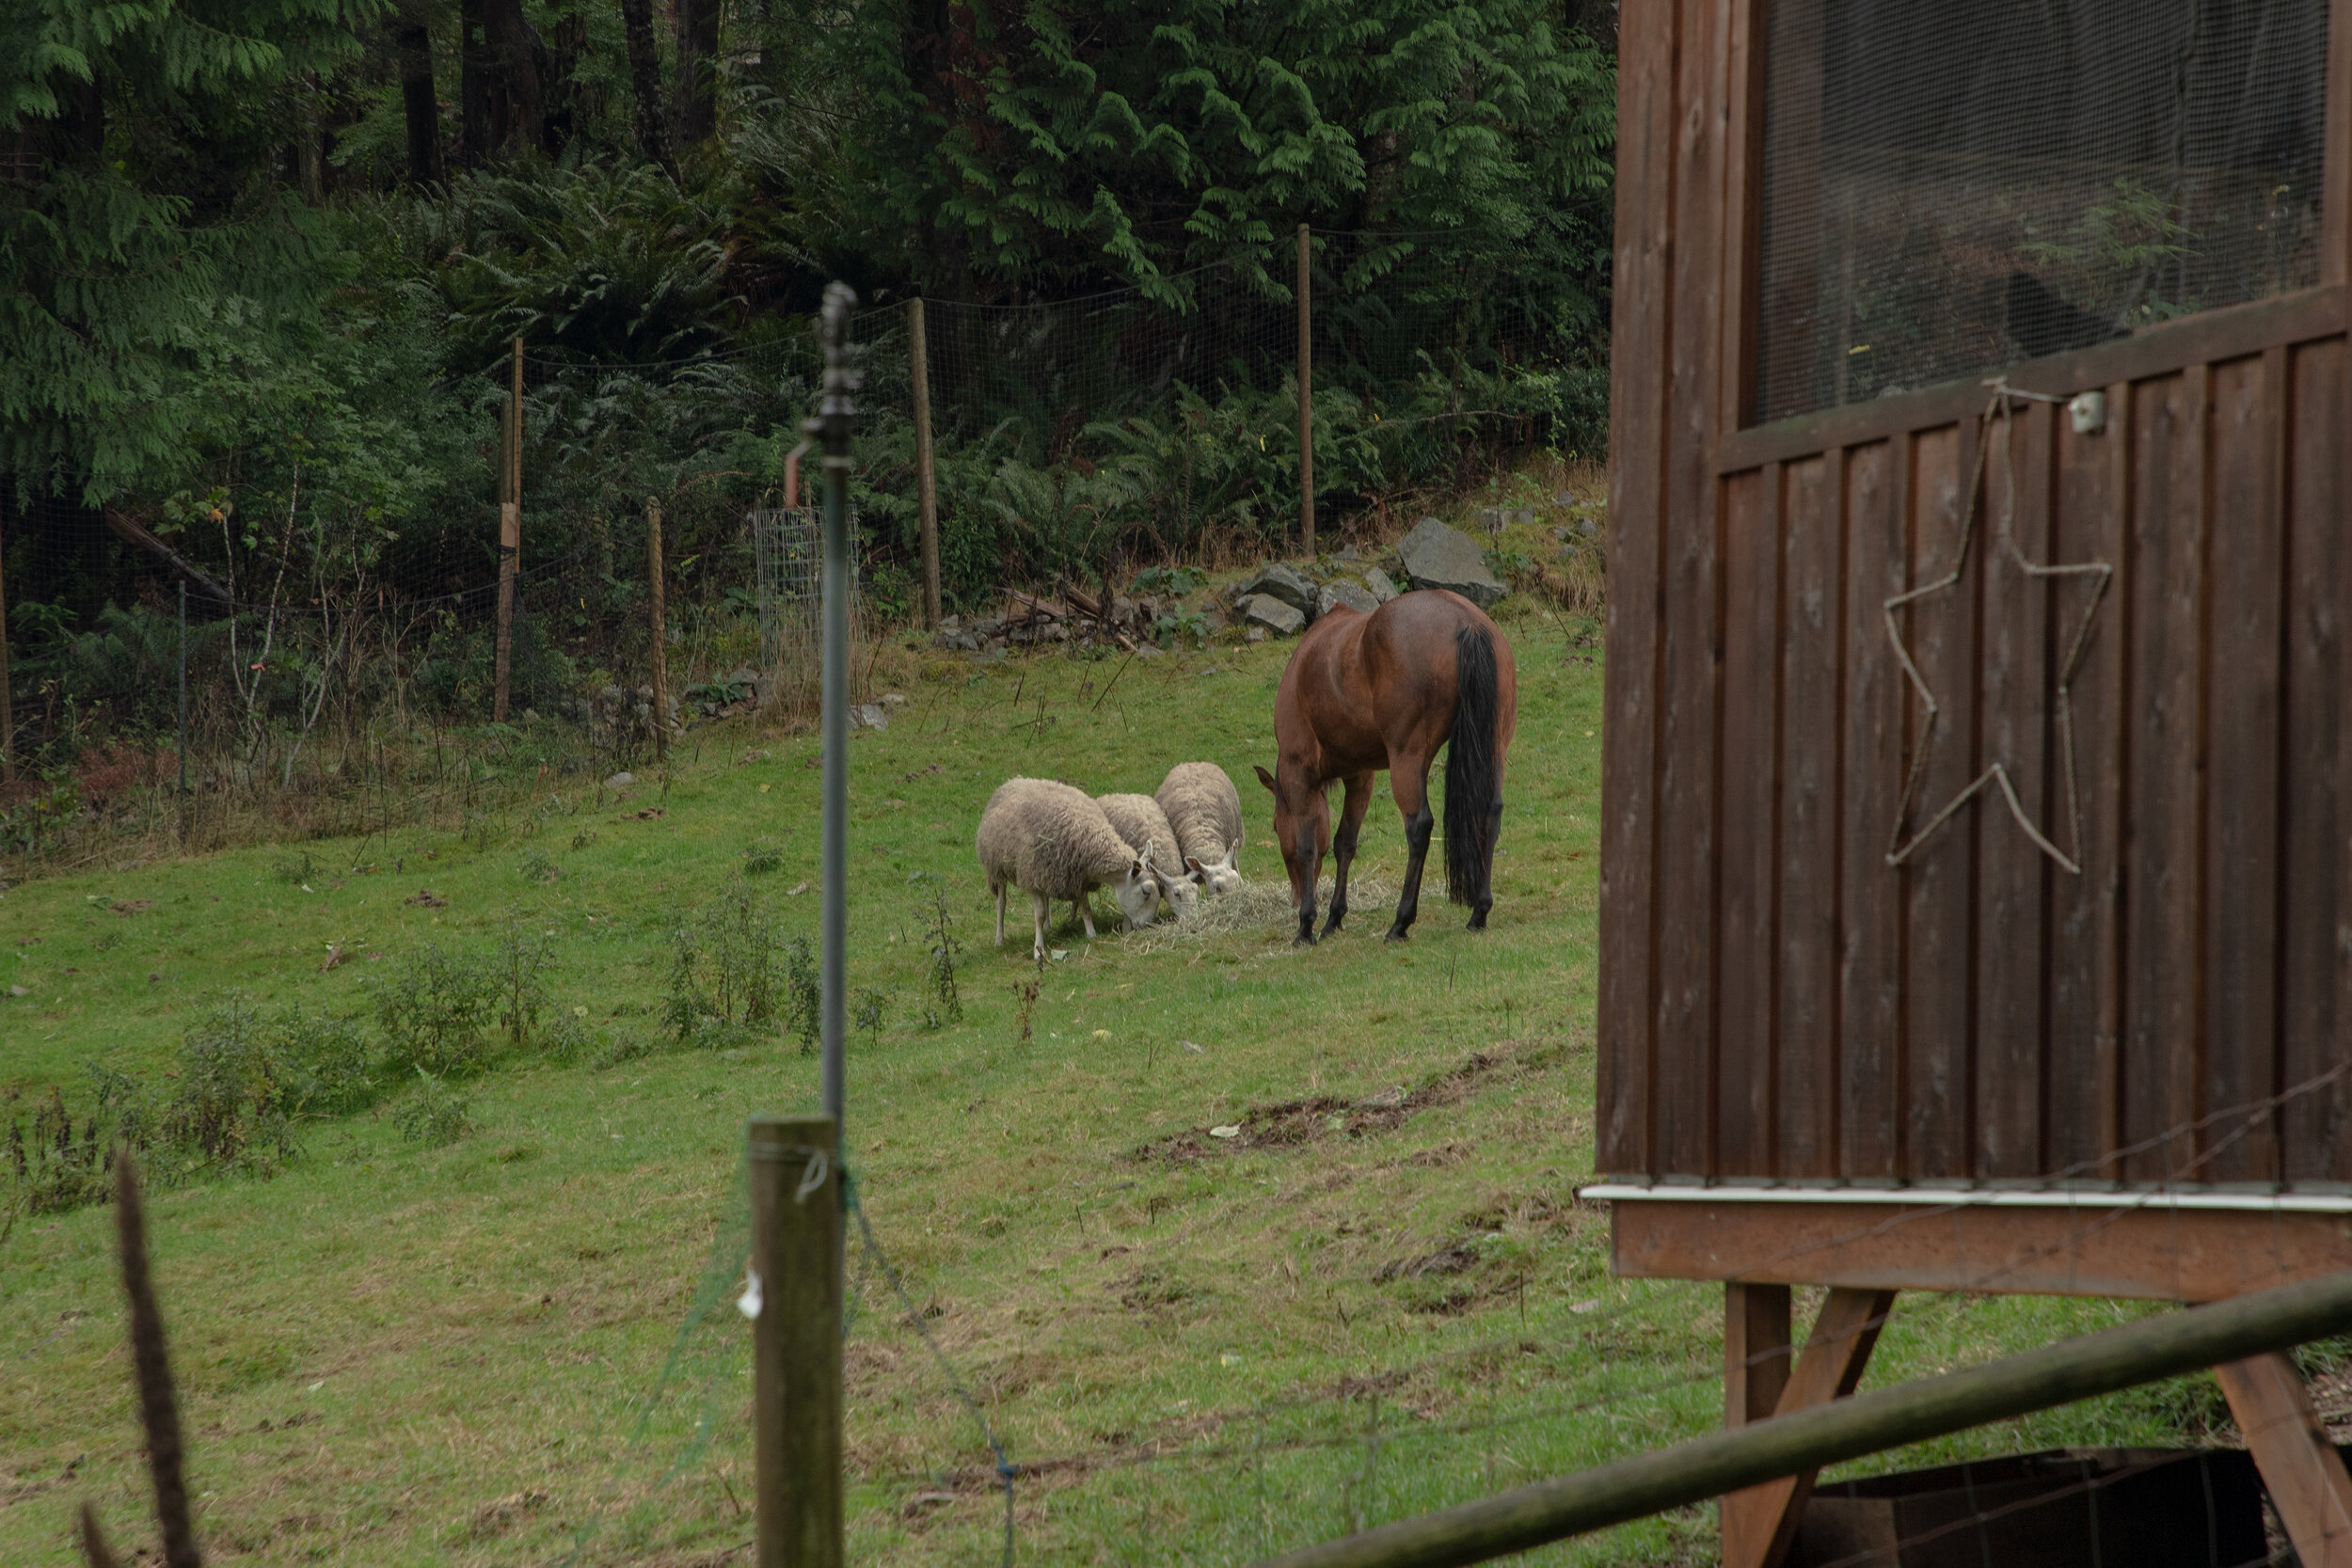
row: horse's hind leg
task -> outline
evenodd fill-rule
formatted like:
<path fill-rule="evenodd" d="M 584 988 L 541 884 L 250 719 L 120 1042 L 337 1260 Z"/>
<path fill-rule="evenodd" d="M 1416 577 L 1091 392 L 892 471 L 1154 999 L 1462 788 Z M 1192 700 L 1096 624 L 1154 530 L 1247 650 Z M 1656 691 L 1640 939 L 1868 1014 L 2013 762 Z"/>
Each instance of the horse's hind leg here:
<path fill-rule="evenodd" d="M 1474 930 L 1485 930 L 1493 900 L 1493 860 L 1498 842 L 1503 804 L 1497 800 L 1490 809 L 1488 828 L 1484 847 L 1484 862 L 1480 869 L 1479 895 L 1472 908 L 1467 928 Z"/>
<path fill-rule="evenodd" d="M 1406 940 L 1417 914 L 1418 899 L 1435 819 L 1427 799 L 1426 784 L 1429 758 L 1425 756 L 1391 758 L 1391 788 L 1403 818 L 1408 851 L 1406 873 L 1392 924 L 1384 940 L 1393 942 Z"/>
<path fill-rule="evenodd" d="M 1349 870 L 1357 850 L 1360 827 L 1372 796 L 1373 775 L 1370 771 L 1346 779 L 1342 820 L 1334 839 L 1335 882 L 1333 898 L 1322 935 L 1327 937 L 1340 928 L 1348 908 L 1347 897 Z"/>

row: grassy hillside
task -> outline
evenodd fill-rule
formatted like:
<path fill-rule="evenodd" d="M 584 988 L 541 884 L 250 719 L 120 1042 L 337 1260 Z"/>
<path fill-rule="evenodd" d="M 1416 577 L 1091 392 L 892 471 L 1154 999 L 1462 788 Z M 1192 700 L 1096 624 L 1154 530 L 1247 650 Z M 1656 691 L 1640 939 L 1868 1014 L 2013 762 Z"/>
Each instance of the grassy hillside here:
<path fill-rule="evenodd" d="M 1720 1418 L 1718 1291 L 1609 1278 L 1605 1217 L 1574 1196 L 1590 1173 L 1599 665 L 1568 627 L 1529 610 L 1508 623 L 1523 679 L 1492 930 L 1474 936 L 1436 898 L 1406 947 L 1378 942 L 1404 857 L 1394 809 L 1375 804 L 1349 933 L 1296 952 L 1279 896 L 1240 930 L 1057 938 L 1069 956 L 1036 972 L 1020 921 L 995 951 L 970 835 L 987 790 L 1014 770 L 1149 791 L 1171 761 L 1210 757 L 1243 783 L 1252 879 L 1279 883 L 1251 764 L 1268 761 L 1280 643 L 1137 660 L 911 661 L 892 727 L 853 739 L 851 986 L 882 999 L 849 1049 L 849 1136 L 865 1207 L 919 1310 L 1024 1471 L 1014 1514 L 1024 1562 L 1230 1561 L 1703 1431 Z M 222 1560 L 364 1564 L 739 1561 L 748 1537 L 750 1440 L 732 1266 L 742 1117 L 815 1105 L 817 1065 L 773 1027 L 701 1048 L 661 1042 L 673 932 L 771 846 L 777 865 L 749 879 L 790 931 L 815 936 L 816 741 L 722 730 L 619 798 L 556 781 L 530 811 L 469 831 L 248 851 L 19 886 L 2 897 L 0 1085 L 80 1094 L 86 1059 L 165 1084 L 183 1031 L 220 988 L 348 1013 L 426 942 L 487 940 L 514 918 L 553 940 L 552 1002 L 592 1039 L 571 1066 L 526 1049 L 466 1088 L 475 1131 L 444 1148 L 403 1138 L 397 1101 L 304 1130 L 305 1155 L 273 1179 L 203 1178 L 160 1195 L 151 1219 L 186 1409 L 202 1529 Z M 146 1516 L 105 1211 L 19 1218 L 0 1261 L 0 1560 L 66 1564 L 72 1507 L 91 1497 L 122 1535 Z M 862 1307 L 848 1344 L 853 1554 L 870 1563 L 993 1561 L 1005 1520 L 978 1429 L 860 1251 Z M 1897 1314 L 1871 1379 L 1919 1373 L 2113 1319 L 2127 1307 L 1920 1300 Z M 2163 1440 L 2204 1396 L 2163 1389 L 1972 1436 L 1953 1453 L 2081 1439 Z M 1562 1561 L 1699 1560 L 1711 1555 L 1712 1519 L 1694 1511 L 1555 1553 Z M 940 888 L 959 926 L 963 1022 L 928 1027 L 924 921 Z M 680 1338 L 698 1294 L 721 1308 Z"/>

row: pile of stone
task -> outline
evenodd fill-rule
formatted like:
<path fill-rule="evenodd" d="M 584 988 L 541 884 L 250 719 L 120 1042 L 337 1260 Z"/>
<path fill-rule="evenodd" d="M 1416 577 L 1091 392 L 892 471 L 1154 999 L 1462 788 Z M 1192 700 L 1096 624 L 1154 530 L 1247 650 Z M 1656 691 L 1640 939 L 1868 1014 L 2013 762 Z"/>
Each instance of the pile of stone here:
<path fill-rule="evenodd" d="M 1368 613 L 1401 592 L 1396 580 L 1381 566 L 1363 560 L 1351 545 L 1334 558 L 1333 569 L 1319 581 L 1294 565 L 1274 562 L 1232 588 L 1231 601 L 1235 621 L 1251 628 L 1254 637 L 1294 635 L 1338 606 Z M 1485 562 L 1483 550 L 1473 540 L 1429 516 L 1406 535 L 1394 552 L 1399 572 L 1412 589 L 1449 588 L 1486 609 L 1500 601 L 1510 591 Z"/>
<path fill-rule="evenodd" d="M 653 712 L 653 689 L 650 684 L 630 689 L 608 684 L 590 698 L 564 698 L 560 707 L 567 716 L 585 725 L 599 739 L 640 735 L 650 732 Z M 675 729 L 679 719 L 678 703 L 674 695 L 667 703 L 667 726 Z"/>
<path fill-rule="evenodd" d="M 1161 617 L 1178 607 L 1178 601 L 1152 595 L 1114 594 L 1107 600 L 1080 589 L 1065 588 L 1057 594 L 1041 596 L 1008 590 L 1006 611 L 1001 615 L 967 618 L 945 616 L 932 641 L 940 648 L 984 655 L 1009 647 L 1057 643 L 1082 647 L 1115 647 L 1136 652 L 1153 652 L 1154 626 Z"/>

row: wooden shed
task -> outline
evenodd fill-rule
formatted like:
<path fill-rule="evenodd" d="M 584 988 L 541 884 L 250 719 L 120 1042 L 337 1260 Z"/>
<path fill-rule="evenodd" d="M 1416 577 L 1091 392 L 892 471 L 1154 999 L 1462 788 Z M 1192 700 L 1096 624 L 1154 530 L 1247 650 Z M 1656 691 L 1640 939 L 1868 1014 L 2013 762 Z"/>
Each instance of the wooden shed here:
<path fill-rule="evenodd" d="M 2352 398 L 2345 335 L 2352 259 L 2352 0 L 1639 0 L 1622 13 L 1597 1157 L 1621 1274 L 1725 1281 L 1728 1420 L 1850 1391 L 1896 1291 L 1928 1289 L 2207 1299 L 2352 1263 Z M 2224 1386 L 2306 1562 L 2352 1562 L 2352 1488 L 2288 1362 L 2222 1369 Z M 1766 1565 L 1783 1553 L 1807 1488 L 1793 1482 L 1725 1501 L 1725 1562 Z M 1834 1287 L 1804 1354 L 1790 1354 L 1789 1285 Z"/>

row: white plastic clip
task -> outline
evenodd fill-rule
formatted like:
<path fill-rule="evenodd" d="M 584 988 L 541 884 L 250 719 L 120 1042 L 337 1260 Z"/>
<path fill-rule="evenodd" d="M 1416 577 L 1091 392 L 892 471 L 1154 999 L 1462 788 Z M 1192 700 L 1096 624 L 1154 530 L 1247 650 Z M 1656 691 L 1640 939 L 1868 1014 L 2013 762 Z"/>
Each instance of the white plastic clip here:
<path fill-rule="evenodd" d="M 736 1305 L 742 1316 L 748 1320 L 757 1321 L 763 1307 L 762 1282 L 755 1269 L 747 1269 L 747 1283 Z"/>
<path fill-rule="evenodd" d="M 809 1196 L 822 1187 L 829 1174 L 829 1159 L 822 1150 L 814 1152 L 805 1169 L 803 1177 L 796 1191 L 794 1198 L 796 1206 L 803 1204 Z"/>
<path fill-rule="evenodd" d="M 2100 389 L 2077 393 L 2068 404 L 2073 432 L 2080 436 L 2104 433 L 2106 418 L 2105 395 Z"/>

